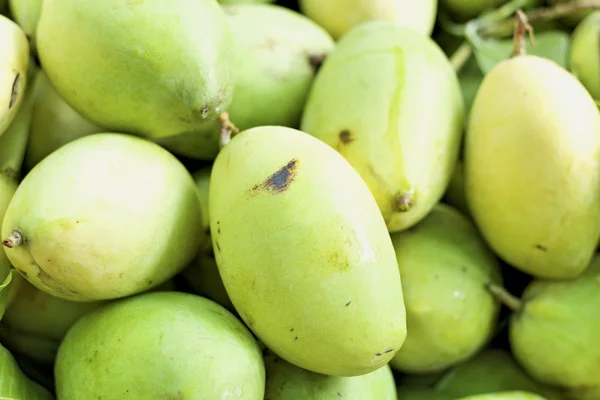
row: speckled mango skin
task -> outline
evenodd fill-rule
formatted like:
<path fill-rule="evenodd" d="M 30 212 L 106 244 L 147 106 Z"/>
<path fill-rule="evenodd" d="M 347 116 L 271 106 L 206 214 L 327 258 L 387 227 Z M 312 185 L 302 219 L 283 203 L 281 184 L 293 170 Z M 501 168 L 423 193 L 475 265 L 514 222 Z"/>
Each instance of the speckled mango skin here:
<path fill-rule="evenodd" d="M 458 158 L 463 131 L 465 108 L 458 78 L 447 57 L 435 42 L 408 29 L 389 22 L 369 22 L 355 29 L 338 42 L 336 49 L 328 56 L 315 79 L 303 116 L 300 129 L 318 138 L 334 148 L 348 160 L 365 181 L 376 199 L 390 232 L 405 230 L 419 222 L 442 197 L 448 186 Z M 409 203 L 409 209 L 404 209 L 401 205 Z"/>
<path fill-rule="evenodd" d="M 14 230 L 18 230 L 24 239 L 24 243 L 11 249 L 5 247 L 6 254 L 13 266 L 35 286 L 52 295 L 73 301 L 105 300 L 122 297 L 148 290 L 163 283 L 188 265 L 199 250 L 203 239 L 202 212 L 195 183 L 191 175 L 175 157 L 157 145 L 135 136 L 112 133 L 101 133 L 84 137 L 65 145 L 40 162 L 21 182 L 7 209 L 2 228 L 3 239 L 9 237 Z"/>
<path fill-rule="evenodd" d="M 49 0 L 43 2 L 36 39 L 39 58 L 48 77 L 57 90 L 74 109 L 87 119 L 109 131 L 130 133 L 150 138 L 161 138 L 194 131 L 199 135 L 212 124 L 232 100 L 233 78 L 230 69 L 232 38 L 224 13 L 216 0 L 133 1 L 129 0 L 81 0 L 75 1 Z"/>
<path fill-rule="evenodd" d="M 258 127 L 237 134 L 221 151 L 213 166 L 210 184 L 209 201 L 211 234 L 218 268 L 229 297 L 243 320 L 265 345 L 283 359 L 302 368 L 327 375 L 352 376 L 371 372 L 386 364 L 403 344 L 406 336 L 406 324 L 401 282 L 392 243 L 375 201 L 364 182 L 347 161 L 333 149 L 306 133 L 283 127 Z"/>
<path fill-rule="evenodd" d="M 600 115 L 593 99 L 582 84 L 572 75 L 553 61 L 535 56 L 525 55 L 506 60 L 496 65 L 484 78 L 473 103 L 464 143 L 464 175 L 465 193 L 470 213 L 482 235 L 496 254 L 509 264 L 522 271 L 539 278 L 573 278 L 585 271 L 596 249 L 600 234 Z"/>
<path fill-rule="evenodd" d="M 264 400 L 265 372 L 261 351 L 255 339 L 244 325 L 229 312 L 214 302 L 198 296 L 179 292 L 158 292 L 143 294 L 111 303 L 87 314 L 76 322 L 66 335 L 58 351 L 55 369 L 57 398 L 65 400 L 96 399 L 114 400 L 125 399 L 176 399 L 186 400 L 209 399 L 236 400 Z"/>

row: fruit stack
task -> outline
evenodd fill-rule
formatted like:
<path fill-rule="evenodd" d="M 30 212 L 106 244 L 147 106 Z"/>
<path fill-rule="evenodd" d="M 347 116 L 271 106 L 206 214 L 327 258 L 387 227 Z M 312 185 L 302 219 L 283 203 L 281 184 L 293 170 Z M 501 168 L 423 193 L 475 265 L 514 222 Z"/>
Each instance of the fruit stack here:
<path fill-rule="evenodd" d="M 15 400 L 161 400 L 600 400 L 600 111 L 600 1 L 484 0 L 221 0 L 0 0 L 0 153 L 0 398 Z"/>

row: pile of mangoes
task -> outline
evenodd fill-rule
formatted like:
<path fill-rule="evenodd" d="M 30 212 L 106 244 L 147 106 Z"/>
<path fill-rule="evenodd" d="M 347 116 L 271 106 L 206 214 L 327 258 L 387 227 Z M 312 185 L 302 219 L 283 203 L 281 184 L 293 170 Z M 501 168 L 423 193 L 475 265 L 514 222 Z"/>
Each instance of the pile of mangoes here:
<path fill-rule="evenodd" d="M 340 400 L 600 400 L 600 111 L 600 1 L 483 0 L 0 0 L 0 344 L 0 398 L 14 400 Z"/>

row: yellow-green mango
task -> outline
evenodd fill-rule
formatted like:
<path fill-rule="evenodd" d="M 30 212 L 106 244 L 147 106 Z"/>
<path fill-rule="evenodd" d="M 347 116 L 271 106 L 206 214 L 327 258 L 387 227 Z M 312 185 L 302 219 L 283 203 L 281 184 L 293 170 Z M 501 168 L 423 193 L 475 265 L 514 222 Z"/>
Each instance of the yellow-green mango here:
<path fill-rule="evenodd" d="M 85 118 L 109 131 L 129 133 L 149 138 L 160 138 L 190 132 L 200 136 L 210 127 L 231 101 L 233 84 L 230 65 L 232 45 L 231 35 L 224 13 L 216 0 L 162 0 L 142 1 L 120 0 L 44 0 L 36 35 L 36 42 L 39 58 L 51 83 L 72 107 Z"/>
<path fill-rule="evenodd" d="M 571 71 L 587 89 L 595 99 L 600 100 L 600 11 L 596 11 L 589 15 L 577 26 L 572 35 L 569 58 Z"/>
<path fill-rule="evenodd" d="M 363 375 L 351 377 L 340 377 L 323 375 L 308 371 L 289 363 L 268 351 L 264 358 L 265 362 L 266 376 L 265 399 L 270 400 L 332 400 L 340 398 L 347 400 L 397 400 L 397 395 L 394 377 L 388 364 L 374 371 Z"/>
<path fill-rule="evenodd" d="M 402 231 L 419 222 L 442 197 L 449 183 L 458 157 L 464 124 L 464 104 L 457 76 L 448 59 L 434 41 L 409 29 L 390 22 L 369 22 L 355 29 L 338 42 L 336 49 L 326 59 L 313 84 L 301 124 L 301 129 L 330 145 L 345 157 L 360 174 L 373 193 L 390 232 Z"/>
<path fill-rule="evenodd" d="M 194 180 L 179 160 L 158 145 L 134 136 L 114 133 L 100 133 L 81 138 L 64 145 L 40 162 L 21 182 L 7 209 L 2 228 L 6 254 L 14 267 L 34 285 L 52 295 L 73 301 L 86 301 L 112 299 L 146 291 L 168 280 L 189 264 L 202 245 L 202 215 Z"/>
<path fill-rule="evenodd" d="M 246 324 L 266 346 L 283 359 L 299 367 L 325 375 L 352 376 L 369 373 L 387 364 L 403 344 L 406 336 L 406 323 L 401 281 L 392 243 L 383 219 L 367 186 L 350 164 L 331 147 L 307 134 L 291 128 L 273 126 L 253 128 L 239 133 L 222 149 L 214 163 L 210 180 L 209 203 L 211 235 L 219 272 L 231 301 Z"/>
<path fill-rule="evenodd" d="M 562 400 L 559 391 L 534 380 L 520 367 L 508 351 L 498 348 L 488 348 L 468 360 L 457 365 L 444 375 L 435 385 L 436 390 L 440 390 L 446 393 L 452 394 L 455 398 L 472 395 L 508 391 L 525 391 L 538 394 L 549 400 Z"/>
<path fill-rule="evenodd" d="M 19 365 L 9 350 L 0 344 L 0 371 L 3 371 L 0 375 L 0 398 L 10 400 L 54 400 L 54 396 L 47 390 L 24 374 Z"/>
<path fill-rule="evenodd" d="M 379 0 L 375 1 L 371 0 L 299 0 L 300 10 L 325 28 L 336 40 L 360 24 L 371 21 L 389 21 L 410 28 L 421 35 L 430 36 L 434 27 L 438 5 L 438 0 Z"/>
<path fill-rule="evenodd" d="M 502 392 L 486 394 L 476 395 L 464 397 L 457 400 L 548 400 L 543 397 L 539 396 L 535 394 L 522 391 L 513 391 L 509 392 Z"/>
<path fill-rule="evenodd" d="M 407 337 L 403 346 L 390 363 L 393 369 L 410 373 L 425 373 L 441 371 L 474 355 L 486 345 L 497 330 L 497 321 L 500 304 L 486 288 L 489 283 L 501 284 L 502 280 L 499 263 L 470 220 L 453 207 L 440 203 L 433 208 L 426 218 L 410 230 L 392 234 L 392 238 L 402 281 L 407 320 Z"/>
<path fill-rule="evenodd" d="M 138 295 L 102 306 L 79 319 L 67 333 L 58 350 L 55 368 L 57 398 L 63 400 L 98 399 L 190 399 L 264 400 L 265 370 L 261 351 L 255 339 L 245 326 L 227 310 L 212 301 L 190 294 L 178 292 L 157 292 Z"/>
<path fill-rule="evenodd" d="M 3 220 L 10 201 L 15 193 L 18 185 L 15 180 L 3 173 L 0 173 L 0 222 Z M 0 249 L 0 285 L 7 278 L 13 268 L 4 251 Z M 15 281 L 11 284 L 15 286 L 9 290 L 11 290 L 6 306 L 9 306 L 14 300 L 22 283 L 22 279 L 16 275 L 14 275 Z"/>
<path fill-rule="evenodd" d="M 0 15 L 0 130 L 0 136 L 4 133 L 14 118 L 23 100 L 28 83 L 28 72 L 30 60 L 30 48 L 28 40 L 24 31 L 14 22 L 5 16 Z"/>
<path fill-rule="evenodd" d="M 600 347 L 596 345 L 600 334 L 600 292 L 598 288 L 600 280 L 600 254 L 596 254 L 589 267 L 577 279 L 565 280 L 535 280 L 527 286 L 521 297 L 522 304 L 511 317 L 509 325 L 509 340 L 514 357 L 530 375 L 539 381 L 547 384 L 575 390 L 600 390 Z"/>
<path fill-rule="evenodd" d="M 464 167 L 465 191 L 470 212 L 480 231 L 493 250 L 510 265 L 533 276 L 544 278 L 574 278 L 588 266 L 600 237 L 600 115 L 593 99 L 580 82 L 566 70 L 551 60 L 535 56 L 524 55 L 502 61 L 487 73 L 475 98 L 465 139 Z"/>
<path fill-rule="evenodd" d="M 234 44 L 234 55 L 233 72 L 235 79 L 233 100 L 227 108 L 230 120 L 241 130 L 267 125 L 279 125 L 294 128 L 298 127 L 307 97 L 319 65 L 334 47 L 334 41 L 324 29 L 300 13 L 277 5 L 265 4 L 241 4 L 235 5 L 223 6 L 232 33 Z M 206 135 L 185 134 L 158 140 L 159 144 L 176 154 L 196 159 L 214 159 L 218 152 L 220 125 L 216 122 L 213 127 Z"/>
<path fill-rule="evenodd" d="M 439 4 L 440 8 L 449 13 L 454 18 L 461 21 L 465 21 L 476 17 L 484 12 L 495 8 L 506 2 L 508 0 L 439 0 Z"/>
<path fill-rule="evenodd" d="M 30 170 L 49 154 L 63 145 L 88 134 L 103 132 L 104 130 L 86 119 L 74 110 L 54 88 L 49 81 L 44 71 L 40 70 L 36 77 L 36 92 L 31 120 L 29 136 L 24 162 L 25 170 Z"/>
<path fill-rule="evenodd" d="M 8 0 L 9 8 L 14 21 L 18 23 L 31 40 L 32 47 L 35 47 L 35 37 L 37 25 L 40 17 L 43 0 Z"/>

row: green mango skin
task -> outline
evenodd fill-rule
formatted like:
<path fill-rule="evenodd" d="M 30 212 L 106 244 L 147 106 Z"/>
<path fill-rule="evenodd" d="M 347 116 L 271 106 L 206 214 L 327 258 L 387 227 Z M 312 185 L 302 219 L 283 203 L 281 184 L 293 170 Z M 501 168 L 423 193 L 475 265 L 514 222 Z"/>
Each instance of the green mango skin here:
<path fill-rule="evenodd" d="M 266 379 L 265 400 L 297 400 L 301 399 L 320 400 L 327 400 L 340 398 L 350 400 L 397 400 L 395 380 L 388 364 L 370 373 L 364 375 L 352 377 L 339 377 L 323 375 L 308 371 L 297 367 L 269 352 L 265 357 Z"/>
<path fill-rule="evenodd" d="M 566 70 L 549 59 L 527 55 L 508 59 L 496 65 L 485 77 L 475 99 L 465 140 L 464 167 L 465 191 L 470 212 L 484 238 L 499 257 L 519 270 L 540 278 L 572 278 L 578 276 L 588 266 L 600 237 L 600 115 L 592 98 L 580 82 Z"/>
<path fill-rule="evenodd" d="M 17 293 L 15 299 L 7 309 L 0 323 L 0 340 L 11 348 L 37 361 L 44 363 L 52 363 L 55 359 L 57 349 L 68 330 L 80 317 L 104 304 L 104 302 L 71 302 L 50 295 L 25 281 Z"/>
<path fill-rule="evenodd" d="M 451 179 L 443 199 L 446 203 L 456 208 L 466 216 L 470 217 L 470 215 L 466 198 L 464 180 L 464 164 L 462 160 L 458 160 Z"/>
<path fill-rule="evenodd" d="M 522 294 L 523 308 L 512 316 L 509 325 L 509 340 L 514 357 L 532 377 L 546 384 L 575 389 L 584 388 L 600 388 L 600 348 L 594 345 L 600 334 L 600 292 L 597 287 L 600 280 L 600 255 L 595 255 L 588 269 L 576 279 L 558 281 L 536 280 L 529 284 Z"/>
<path fill-rule="evenodd" d="M 30 170 L 48 155 L 60 147 L 76 139 L 90 134 L 103 132 L 104 129 L 93 124 L 76 112 L 53 87 L 50 83 L 44 71 L 40 70 L 36 79 L 36 95 L 30 128 L 30 132 L 25 157 L 25 170 Z"/>
<path fill-rule="evenodd" d="M 49 79 L 58 92 L 82 116 L 109 131 L 130 133 L 149 138 L 161 138 L 189 132 L 202 135 L 231 102 L 233 86 L 230 64 L 232 57 L 232 38 L 224 13 L 216 0 L 165 0 L 143 1 L 117 0 L 81 0 L 65 2 L 61 0 L 44 0 L 36 38 L 39 57 Z"/>
<path fill-rule="evenodd" d="M 445 10 L 456 19 L 460 21 L 466 21 L 476 17 L 486 11 L 496 8 L 506 2 L 508 0 L 439 0 L 440 8 Z"/>
<path fill-rule="evenodd" d="M 190 294 L 177 292 L 159 292 L 142 294 L 108 304 L 87 314 L 77 321 L 66 335 L 59 349 L 55 366 L 57 397 L 62 400 L 97 399 L 191 399 L 263 400 L 265 385 L 265 370 L 261 351 L 248 329 L 228 311 L 210 300 Z"/>
<path fill-rule="evenodd" d="M 3 219 L 10 202 L 17 189 L 17 182 L 4 174 L 0 173 L 0 223 Z M 7 278 L 12 269 L 12 266 L 3 249 L 0 249 L 0 285 Z M 6 306 L 8 306 L 13 303 L 19 289 L 23 283 L 23 279 L 21 279 L 15 274 L 16 280 L 12 284 L 11 291 Z"/>
<path fill-rule="evenodd" d="M 501 284 L 502 280 L 499 263 L 470 220 L 453 207 L 439 203 L 423 221 L 410 230 L 391 235 L 402 280 L 408 332 L 404 345 L 390 362 L 392 368 L 409 373 L 429 373 L 443 370 L 472 356 L 487 344 L 496 330 L 500 304 L 486 288 L 489 283 Z"/>
<path fill-rule="evenodd" d="M 53 400 L 54 398 L 51 393 L 41 386 L 27 377 L 22 371 L 12 354 L 4 346 L 0 345 L 0 369 L 2 372 L 0 379 L 0 397 L 4 399 L 43 400 Z"/>
<path fill-rule="evenodd" d="M 421 0 L 417 2 L 410 0 L 299 0 L 299 7 L 302 12 L 322 26 L 337 40 L 356 27 L 366 22 L 375 21 L 389 21 L 411 29 L 423 36 L 430 36 L 434 27 L 438 5 L 438 0 Z"/>
<path fill-rule="evenodd" d="M 184 269 L 197 254 L 202 244 L 202 213 L 194 180 L 179 160 L 159 146 L 143 139 L 124 134 L 102 133 L 83 137 L 63 146 L 44 159 L 23 179 L 9 205 L 3 223 L 2 232 L 5 239 L 16 229 L 24 237 L 24 244 L 4 250 L 10 261 L 34 286 L 52 295 L 71 301 L 107 300 L 131 295 L 156 287 Z"/>
<path fill-rule="evenodd" d="M 451 394 L 456 398 L 466 396 L 508 391 L 525 391 L 538 394 L 548 400 L 562 400 L 559 392 L 536 381 L 532 378 L 519 366 L 510 353 L 502 349 L 490 348 L 483 351 L 466 361 L 457 365 L 442 377 L 435 385 L 435 389 Z"/>
<path fill-rule="evenodd" d="M 233 64 L 235 80 L 233 100 L 227 109 L 231 121 L 241 130 L 259 126 L 276 125 L 297 128 L 312 84 L 318 67 L 316 63 L 322 60 L 333 50 L 335 43 L 325 30 L 302 14 L 280 6 L 265 4 L 240 4 L 223 7 L 233 36 L 236 60 Z M 216 122 L 213 128 L 205 135 L 186 134 L 156 141 L 161 145 L 176 154 L 197 159 L 214 159 L 218 153 L 220 125 Z"/>
<path fill-rule="evenodd" d="M 570 50 L 570 67 L 571 71 L 587 89 L 595 99 L 600 99 L 600 11 L 596 11 L 585 18 L 577 27 L 573 32 Z"/>
<path fill-rule="evenodd" d="M 303 132 L 285 127 L 257 127 L 237 134 L 219 153 L 212 170 L 209 195 L 210 224 L 217 265 L 227 293 L 244 322 L 267 347 L 286 361 L 313 372 L 337 376 L 354 376 L 369 373 L 385 365 L 401 347 L 406 337 L 406 324 L 401 281 L 392 244 L 383 219 L 367 186 L 350 164 L 331 147 Z"/>
<path fill-rule="evenodd" d="M 346 158 L 365 180 L 376 200 L 390 232 L 405 230 L 420 221 L 442 197 L 449 183 L 459 154 L 464 118 L 464 106 L 458 78 L 444 53 L 434 41 L 411 30 L 389 22 L 370 22 L 355 29 L 338 42 L 336 49 L 325 61 L 315 80 L 303 115 L 301 129 L 330 145 Z M 407 210 L 403 206 L 407 201 L 412 204 Z"/>
<path fill-rule="evenodd" d="M 397 390 L 398 400 L 457 400 L 453 397 L 445 393 L 435 390 L 431 388 L 423 387 L 401 386 Z"/>
<path fill-rule="evenodd" d="M 31 43 L 35 43 L 36 28 L 40 17 L 43 0 L 8 0 L 9 9 L 14 20 L 18 23 L 28 36 L 34 39 Z"/>
<path fill-rule="evenodd" d="M 521 391 L 513 391 L 511 392 L 493 393 L 489 394 L 477 395 L 466 397 L 457 400 L 548 400 L 544 398 L 534 394 Z"/>

